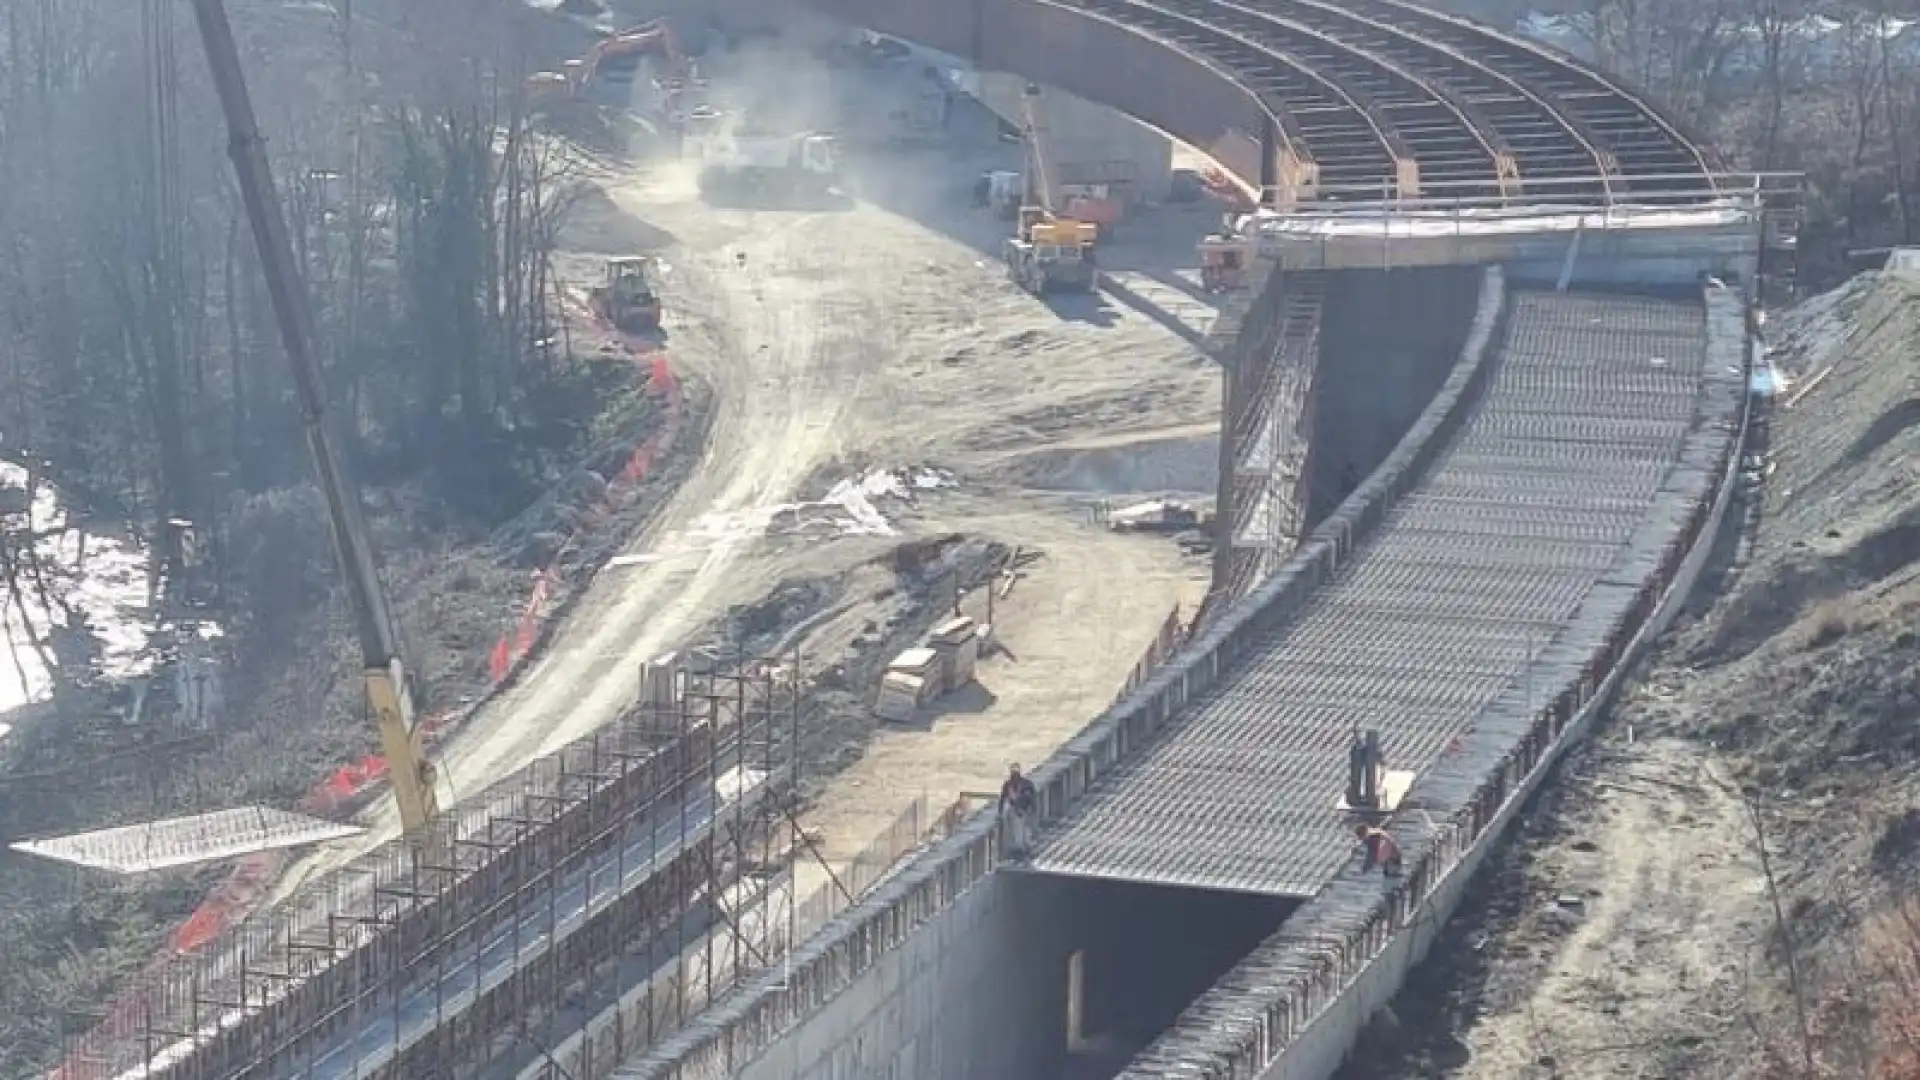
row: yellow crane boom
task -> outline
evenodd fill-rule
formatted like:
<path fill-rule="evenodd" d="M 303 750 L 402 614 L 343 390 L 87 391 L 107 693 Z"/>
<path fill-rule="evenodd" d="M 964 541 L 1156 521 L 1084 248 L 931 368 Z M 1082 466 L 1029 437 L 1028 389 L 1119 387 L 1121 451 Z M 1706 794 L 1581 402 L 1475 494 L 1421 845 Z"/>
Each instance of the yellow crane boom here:
<path fill-rule="evenodd" d="M 1055 215 L 1053 186 L 1051 181 L 1048 140 L 1048 134 L 1041 105 L 1042 90 L 1037 83 L 1027 83 L 1022 94 L 1022 106 L 1029 166 L 1027 172 L 1028 202 L 1044 211 L 1049 219 Z"/>
<path fill-rule="evenodd" d="M 360 501 L 344 476 L 326 432 L 323 395 L 311 350 L 311 315 L 228 19 L 222 0 L 193 0 L 196 19 L 228 127 L 229 151 L 265 275 L 276 321 L 292 370 L 293 381 L 318 482 L 327 502 L 331 533 L 351 598 L 362 655 L 366 695 L 378 730 L 403 825 L 411 833 L 428 823 L 438 811 L 434 772 L 424 754 L 411 690 Z"/>

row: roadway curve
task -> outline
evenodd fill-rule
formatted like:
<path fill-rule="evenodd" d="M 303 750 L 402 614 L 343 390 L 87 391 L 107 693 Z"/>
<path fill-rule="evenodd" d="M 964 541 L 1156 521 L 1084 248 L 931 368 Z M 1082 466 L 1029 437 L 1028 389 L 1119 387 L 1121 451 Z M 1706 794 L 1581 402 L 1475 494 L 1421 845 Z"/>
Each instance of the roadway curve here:
<path fill-rule="evenodd" d="M 1658 190 L 1711 190 L 1707 161 L 1692 140 L 1631 93 L 1543 49 L 1394 0 L 813 0 L 807 6 L 837 18 L 971 59 L 984 68 L 1010 71 L 1117 108 L 1196 146 L 1212 149 L 1240 177 L 1284 202 L 1350 186 L 1411 198 L 1533 193 L 1550 184 L 1558 194 L 1594 199 Z M 326 1014 L 325 1002 L 300 1002 L 310 982 L 288 987 L 271 1015 L 236 1018 L 241 1029 L 275 1020 L 273 1033 L 231 1041 L 276 1049 L 283 1060 L 341 1062 L 324 1051 L 365 1038 L 358 1029 L 305 1036 L 287 1030 L 291 1017 Z M 190 1050 L 163 1071 L 174 1078 L 226 1073 L 212 1062 L 198 1068 Z M 387 975 L 398 1001 L 410 1003 L 416 990 L 402 964 Z M 518 913 L 498 912 L 501 933 L 518 924 Z M 470 922 L 461 931 L 485 943 L 492 935 Z M 485 946 L 476 968 L 459 975 L 469 985 L 486 964 Z M 608 881 L 615 892 L 640 888 L 645 881 Z M 552 888 L 589 892 L 580 882 L 559 882 Z"/>

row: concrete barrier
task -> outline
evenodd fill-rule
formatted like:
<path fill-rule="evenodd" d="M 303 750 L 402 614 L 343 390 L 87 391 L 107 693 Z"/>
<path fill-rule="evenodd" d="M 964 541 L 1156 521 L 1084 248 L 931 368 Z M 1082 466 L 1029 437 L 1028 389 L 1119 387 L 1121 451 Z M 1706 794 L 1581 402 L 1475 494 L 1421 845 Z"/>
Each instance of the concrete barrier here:
<path fill-rule="evenodd" d="M 1601 717 L 1628 673 L 1670 623 L 1701 574 L 1735 486 L 1748 404 L 1746 330 L 1740 299 L 1730 290 L 1714 289 L 1707 296 L 1709 331 L 1706 385 L 1695 424 L 1648 517 L 1616 565 L 1540 657 L 1529 677 L 1485 710 L 1459 750 L 1422 774 L 1391 826 L 1407 857 L 1408 873 L 1397 881 L 1350 871 L 1329 885 L 1188 1010 L 1192 1025 L 1177 1024 L 1147 1051 L 1158 1061 L 1177 1060 L 1196 1071 L 1182 1074 L 1224 1080 L 1324 1080 L 1337 1070 L 1371 1016 L 1388 1003 L 1441 932 L 1475 871 L 1563 752 Z M 1123 1072 L 1124 1080 L 1158 1074 Z"/>
<path fill-rule="evenodd" d="M 1293 617 L 1405 493 L 1413 489 L 1479 399 L 1494 365 L 1486 362 L 1505 311 L 1504 276 L 1498 267 L 1487 268 L 1473 324 L 1460 358 L 1434 400 L 1383 463 L 1323 522 L 1280 571 L 1221 617 L 1131 695 L 1117 703 L 1032 774 L 1040 793 L 1041 822 L 1058 819 L 1135 748 L 1148 740 L 1189 701 L 1214 686 L 1277 623 Z M 999 865 L 998 834 L 992 814 L 980 814 L 906 868 L 868 900 L 850 909 L 795 953 L 784 971 L 767 973 L 739 995 L 615 1074 L 624 1078 L 715 1080 L 732 1076 L 866 976 L 930 922 L 940 918 Z"/>

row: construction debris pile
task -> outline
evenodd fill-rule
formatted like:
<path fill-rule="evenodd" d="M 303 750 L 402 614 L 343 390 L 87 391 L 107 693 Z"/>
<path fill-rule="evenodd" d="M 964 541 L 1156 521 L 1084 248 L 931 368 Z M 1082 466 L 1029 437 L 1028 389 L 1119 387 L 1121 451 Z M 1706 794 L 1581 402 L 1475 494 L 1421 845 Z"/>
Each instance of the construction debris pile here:
<path fill-rule="evenodd" d="M 904 722 L 911 719 L 923 706 L 974 681 L 976 664 L 984 641 L 992 630 L 965 616 L 957 616 L 933 628 L 924 645 L 903 651 L 890 664 L 882 677 L 875 709 L 881 719 L 891 722 Z"/>

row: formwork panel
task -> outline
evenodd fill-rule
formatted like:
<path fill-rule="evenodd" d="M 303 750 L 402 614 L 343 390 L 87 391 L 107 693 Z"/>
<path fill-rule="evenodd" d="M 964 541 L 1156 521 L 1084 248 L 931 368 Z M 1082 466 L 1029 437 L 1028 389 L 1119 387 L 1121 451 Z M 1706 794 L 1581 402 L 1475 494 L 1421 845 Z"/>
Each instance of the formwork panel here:
<path fill-rule="evenodd" d="M 268 807 L 240 807 L 130 825 L 12 843 L 13 850 L 67 864 L 119 874 L 135 874 L 171 869 L 348 837 L 363 831 L 358 827 Z"/>

